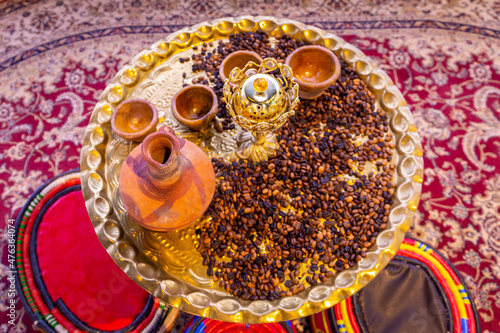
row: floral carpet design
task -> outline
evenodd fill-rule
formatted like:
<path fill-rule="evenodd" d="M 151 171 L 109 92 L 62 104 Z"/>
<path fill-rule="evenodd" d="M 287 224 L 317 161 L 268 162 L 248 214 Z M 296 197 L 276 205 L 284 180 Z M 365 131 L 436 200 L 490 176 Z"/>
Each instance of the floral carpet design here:
<path fill-rule="evenodd" d="M 412 110 L 424 148 L 425 177 L 420 205 L 410 233 L 435 247 L 455 265 L 466 281 L 478 310 L 484 332 L 500 332 L 500 1 L 449 0 L 437 1 L 355 0 L 295 0 L 290 2 L 233 0 L 144 1 L 138 0 L 124 2 L 83 0 L 61 1 L 0 1 L 0 252 L 2 259 L 0 270 L 0 332 L 32 332 L 32 323 L 18 300 L 15 325 L 7 324 L 8 298 L 7 225 L 17 214 L 31 193 L 49 179 L 65 171 L 79 167 L 80 148 L 86 126 L 94 105 L 107 83 L 130 58 L 162 37 L 185 26 L 214 18 L 252 14 L 284 16 L 315 25 L 339 35 L 372 57 L 402 91 Z"/>

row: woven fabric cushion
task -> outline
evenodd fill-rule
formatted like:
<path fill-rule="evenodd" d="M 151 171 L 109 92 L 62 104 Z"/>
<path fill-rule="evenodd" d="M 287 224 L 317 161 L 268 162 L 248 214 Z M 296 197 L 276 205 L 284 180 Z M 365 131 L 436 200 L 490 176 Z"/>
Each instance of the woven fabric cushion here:
<path fill-rule="evenodd" d="M 53 300 L 61 299 L 74 314 L 83 321 L 95 328 L 108 331 L 123 328 L 132 323 L 133 319 L 138 316 L 145 306 L 149 294 L 124 274 L 107 253 L 96 237 L 85 207 L 85 203 L 81 191 L 74 191 L 63 196 L 55 201 L 45 213 L 38 230 L 37 241 L 37 255 L 44 282 Z"/>
<path fill-rule="evenodd" d="M 325 311 L 316 314 L 308 318 L 314 332 L 319 333 L 385 333 L 389 332 L 406 333 L 424 332 L 431 333 L 437 332 L 472 333 L 481 332 L 476 309 L 463 280 L 451 263 L 446 260 L 439 252 L 423 242 L 407 238 L 391 262 L 367 285 L 357 293 Z"/>
<path fill-rule="evenodd" d="M 288 321 L 276 323 L 260 324 L 243 324 L 231 323 L 200 317 L 194 317 L 184 332 L 185 333 L 229 333 L 227 332 L 236 333 L 296 333 L 297 331 L 292 323 Z"/>
<path fill-rule="evenodd" d="M 394 261 L 378 274 L 376 278 L 358 293 L 356 312 L 358 319 L 367 330 L 372 333 L 401 332 L 413 332 L 419 328 L 425 329 L 426 332 L 447 332 L 449 307 L 446 303 L 442 294 L 429 274 L 423 269 L 414 263 Z"/>
<path fill-rule="evenodd" d="M 166 331 L 171 327 L 179 314 L 179 310 L 173 308 L 150 295 L 129 278 L 114 262 L 100 243 L 94 230 L 87 212 L 81 191 L 79 172 L 73 171 L 61 175 L 51 180 L 39 188 L 27 201 L 16 220 L 16 281 L 21 299 L 29 316 L 34 320 L 37 327 L 47 333 L 84 332 L 98 333 L 103 332 L 125 333 L 130 332 L 153 333 Z"/>

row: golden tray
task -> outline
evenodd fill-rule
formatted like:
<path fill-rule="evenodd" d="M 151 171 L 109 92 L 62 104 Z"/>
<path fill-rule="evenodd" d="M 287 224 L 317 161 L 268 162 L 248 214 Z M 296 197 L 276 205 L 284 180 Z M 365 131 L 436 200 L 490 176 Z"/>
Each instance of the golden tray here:
<path fill-rule="evenodd" d="M 307 316 L 330 307 L 358 291 L 381 271 L 396 253 L 411 223 L 420 198 L 423 176 L 422 148 L 415 124 L 404 97 L 385 73 L 358 49 L 335 35 L 293 20 L 270 17 L 245 17 L 227 18 L 202 23 L 176 32 L 141 52 L 119 71 L 104 91 L 95 107 L 85 134 L 81 156 L 81 183 L 87 209 L 99 239 L 115 262 L 136 282 L 153 295 L 184 311 L 202 316 L 230 322 L 247 323 L 277 322 Z M 318 43 L 333 51 L 357 72 L 377 98 L 377 106 L 386 111 L 396 147 L 393 161 L 398 166 L 394 179 L 397 186 L 386 229 L 378 235 L 376 243 L 369 249 L 366 256 L 354 266 L 313 287 L 308 287 L 297 295 L 274 300 L 242 300 L 227 293 L 208 277 L 200 255 L 195 249 L 194 227 L 167 233 L 153 232 L 139 226 L 125 211 L 118 192 L 120 167 L 136 144 L 120 138 L 111 131 L 110 121 L 112 112 L 121 101 L 130 98 L 145 98 L 157 107 L 159 114 L 159 127 L 166 125 L 173 127 L 177 134 L 196 143 L 204 149 L 210 157 L 229 157 L 236 149 L 236 136 L 241 129 L 237 126 L 235 130 L 219 133 L 213 130 L 203 135 L 191 132 L 175 120 L 170 111 L 170 100 L 183 84 L 182 72 L 187 73 L 187 79 L 201 75 L 191 73 L 191 62 L 180 62 L 179 57 L 190 57 L 194 52 L 193 47 L 202 43 L 228 38 L 231 33 L 250 32 L 261 30 L 272 36 L 287 34 L 305 41 Z"/>

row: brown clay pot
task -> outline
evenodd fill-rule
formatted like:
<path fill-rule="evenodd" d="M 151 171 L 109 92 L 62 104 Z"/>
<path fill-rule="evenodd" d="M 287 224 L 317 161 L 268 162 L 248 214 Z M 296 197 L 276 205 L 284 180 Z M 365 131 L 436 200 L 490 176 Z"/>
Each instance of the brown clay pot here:
<path fill-rule="evenodd" d="M 255 52 L 251 51 L 247 51 L 241 50 L 243 51 L 237 51 L 233 52 L 226 57 L 221 64 L 219 68 L 219 76 L 223 82 L 228 78 L 231 71 L 236 67 L 243 69 L 248 62 L 252 61 L 258 64 L 262 63 L 262 58 Z M 235 86 L 232 82 L 230 86 Z M 256 70 L 259 70 L 259 68 L 255 67 Z"/>
<path fill-rule="evenodd" d="M 111 120 L 112 129 L 120 137 L 137 142 L 141 142 L 148 135 L 155 131 L 158 120 L 158 114 L 155 106 L 146 100 L 138 99 L 129 99 L 118 105 L 113 114 Z"/>
<path fill-rule="evenodd" d="M 309 45 L 297 49 L 286 57 L 285 64 L 291 67 L 295 80 L 299 85 L 299 97 L 302 99 L 313 99 L 318 97 L 338 79 L 341 70 L 339 61 L 335 54 L 323 46 Z"/>
<path fill-rule="evenodd" d="M 132 218 L 145 228 L 157 231 L 170 231 L 182 229 L 194 223 L 206 210 L 210 204 L 215 191 L 215 174 L 209 158 L 198 146 L 191 142 L 175 136 L 174 131 L 168 127 L 163 127 L 158 131 L 148 136 L 143 143 L 134 149 L 127 158 L 121 168 L 119 182 L 119 193 L 125 208 Z"/>
<path fill-rule="evenodd" d="M 201 84 L 197 84 L 185 87 L 176 93 L 171 102 L 171 110 L 175 118 L 182 124 L 194 131 L 200 131 L 206 129 L 210 124 L 217 112 L 218 108 L 218 101 L 215 92 L 207 86 Z"/>

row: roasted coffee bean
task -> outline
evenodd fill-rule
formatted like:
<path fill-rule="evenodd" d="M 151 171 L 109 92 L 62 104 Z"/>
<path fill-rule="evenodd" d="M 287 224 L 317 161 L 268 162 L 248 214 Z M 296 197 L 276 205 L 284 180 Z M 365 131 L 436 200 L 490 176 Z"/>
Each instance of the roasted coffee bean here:
<path fill-rule="evenodd" d="M 208 273 L 225 290 L 238 297 L 251 300 L 262 299 L 272 300 L 297 293 L 305 289 L 304 282 L 312 286 L 331 278 L 335 272 L 350 268 L 363 258 L 379 233 L 386 228 L 393 197 L 395 185 L 392 181 L 396 168 L 391 162 L 394 148 L 392 134 L 388 132 L 387 117 L 382 110 L 375 107 L 375 97 L 353 70 L 341 60 L 341 77 L 317 99 L 300 101 L 295 114 L 276 133 L 280 148 L 266 163 L 254 163 L 250 161 L 213 159 L 212 163 L 217 177 L 216 191 L 210 206 L 195 231 L 198 238 L 197 249 L 201 254 Z M 193 72 L 200 72 L 195 81 L 213 86 L 219 99 L 219 106 L 215 129 L 221 132 L 235 127 L 222 99 L 223 83 L 218 76 L 218 66 L 228 54 L 237 50 L 252 49 L 264 57 L 271 56 L 283 61 L 288 54 L 305 43 L 286 36 L 277 36 L 276 47 L 272 47 L 268 37 L 262 32 L 231 35 L 228 42 L 221 42 L 212 49 L 205 43 L 200 52 L 182 60 L 191 62 Z"/>

